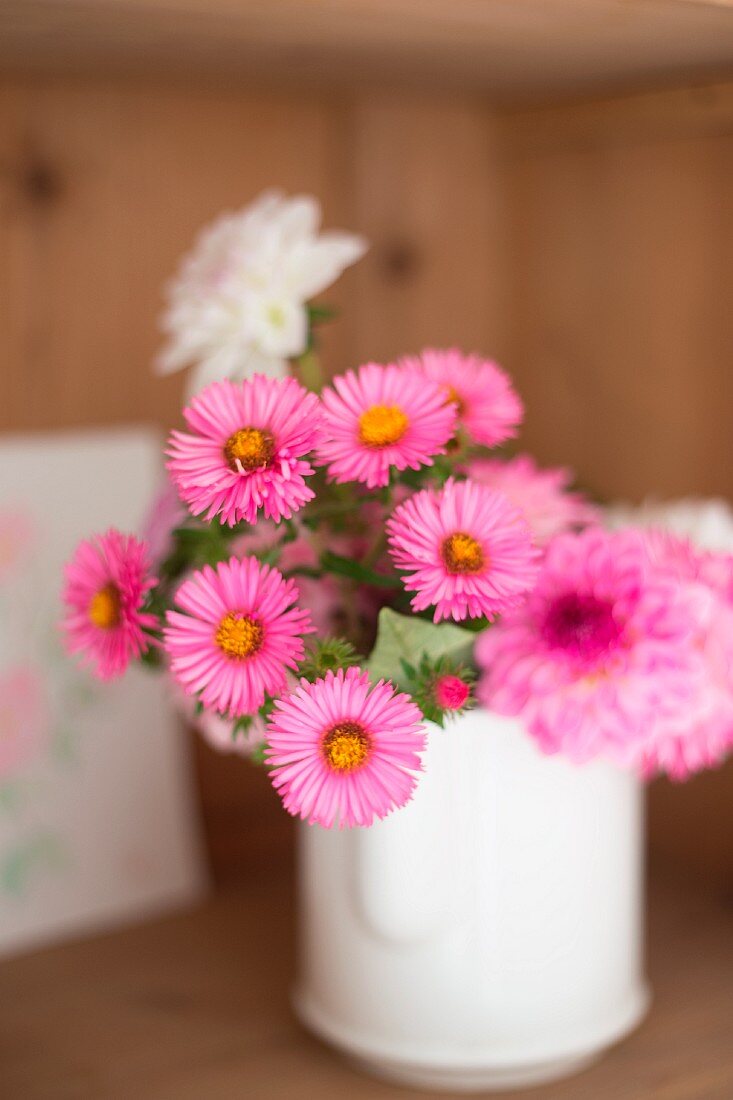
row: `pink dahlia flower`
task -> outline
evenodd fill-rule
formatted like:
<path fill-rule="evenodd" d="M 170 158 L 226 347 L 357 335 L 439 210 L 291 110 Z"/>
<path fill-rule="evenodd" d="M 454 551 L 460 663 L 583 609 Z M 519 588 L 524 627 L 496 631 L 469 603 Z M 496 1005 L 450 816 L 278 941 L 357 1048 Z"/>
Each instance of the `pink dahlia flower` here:
<path fill-rule="evenodd" d="M 407 695 L 397 694 L 390 683 L 382 681 L 371 687 L 367 675 L 355 667 L 328 674 L 312 684 L 304 679 L 292 695 L 278 701 L 268 723 L 266 759 L 273 769 L 271 778 L 287 810 L 309 822 L 326 826 L 368 826 L 409 801 L 416 785 L 415 772 L 421 770 L 420 754 L 426 745 L 421 713 Z"/>
<path fill-rule="evenodd" d="M 402 365 L 417 368 L 425 376 L 438 384 L 451 403 L 455 404 L 458 414 L 458 423 L 475 443 L 491 448 L 515 436 L 524 414 L 522 401 L 514 389 L 508 375 L 495 363 L 473 354 L 465 354 L 456 349 L 441 350 L 427 349 L 418 357 L 407 357 L 400 361 Z"/>
<path fill-rule="evenodd" d="M 315 495 L 304 479 L 314 472 L 305 456 L 314 448 L 319 422 L 319 401 L 315 394 L 308 393 L 292 377 L 277 379 L 257 375 L 240 383 L 225 381 L 215 382 L 195 397 L 184 411 L 184 416 L 193 434 L 174 431 L 170 438 L 168 468 L 182 498 L 194 515 L 205 514 L 207 521 L 219 516 L 221 523 L 233 526 L 241 521 L 255 523 L 259 511 L 276 521 L 289 517 Z"/>
<path fill-rule="evenodd" d="M 319 461 L 328 467 L 330 477 L 340 483 L 354 481 L 364 483 L 370 488 L 387 485 L 391 470 L 417 469 L 432 462 L 434 455 L 443 454 L 455 430 L 456 410 L 446 399 L 439 386 L 429 382 L 416 370 L 392 365 L 383 366 L 371 363 L 333 379 L 333 388 L 326 388 L 322 393 L 323 411 L 322 433 L 318 449 Z"/>
<path fill-rule="evenodd" d="M 733 606 L 729 600 L 730 582 L 733 560 L 732 555 L 698 550 L 690 541 L 657 530 L 650 530 L 643 535 L 655 564 L 686 589 L 696 605 L 694 643 L 702 664 L 702 673 L 695 693 L 684 709 L 660 717 L 650 728 L 649 734 L 639 747 L 638 760 L 642 771 L 647 777 L 665 771 L 673 780 L 683 780 L 699 770 L 720 764 L 733 747 Z"/>
<path fill-rule="evenodd" d="M 573 475 L 565 468 L 540 469 L 530 455 L 519 455 L 510 459 L 478 458 L 471 461 L 466 468 L 467 475 L 475 481 L 502 492 L 523 512 L 532 531 L 536 545 L 543 547 L 554 537 L 567 531 L 583 528 L 599 521 L 600 512 L 579 493 L 568 491 Z"/>
<path fill-rule="evenodd" d="M 170 658 L 172 675 L 189 695 L 198 695 L 203 706 L 235 718 L 254 714 L 265 701 L 265 695 L 275 695 L 285 690 L 287 669 L 295 669 L 305 653 L 301 636 L 312 631 L 309 613 L 293 606 L 297 598 L 297 589 L 292 581 L 285 581 L 278 571 L 250 557 L 220 563 L 214 568 L 206 566 L 183 582 L 176 593 L 175 603 L 181 610 L 168 610 L 164 646 Z"/>
<path fill-rule="evenodd" d="M 526 603 L 479 637 L 475 654 L 482 672 L 477 695 L 482 702 L 502 714 L 519 715 L 545 752 L 563 751 L 578 762 L 602 753 L 625 765 L 632 762 L 656 721 L 673 717 L 695 697 L 700 675 L 700 661 L 694 647 L 695 605 L 679 584 L 654 569 L 638 532 L 626 531 L 612 534 L 593 527 L 581 534 L 560 536 L 549 545 L 536 587 Z"/>
<path fill-rule="evenodd" d="M 504 494 L 470 481 L 455 482 L 450 478 L 441 490 L 421 490 L 398 507 L 387 522 L 389 550 L 396 567 L 406 573 L 405 588 L 417 593 L 411 602 L 416 612 L 435 605 L 434 620 L 486 616 L 490 618 L 520 603 L 533 585 L 537 571 L 537 551 L 532 545 L 531 532 L 520 511 L 513 506 Z"/>
<path fill-rule="evenodd" d="M 151 640 L 145 632 L 160 627 L 157 618 L 143 611 L 147 594 L 157 581 L 149 575 L 147 545 L 134 537 L 111 529 L 104 534 L 81 542 L 72 559 L 66 566 L 63 599 L 67 609 L 63 624 L 68 652 L 83 654 L 86 663 L 93 665 L 95 674 L 103 681 L 123 674 L 131 659 L 140 657 L 149 647 Z"/>

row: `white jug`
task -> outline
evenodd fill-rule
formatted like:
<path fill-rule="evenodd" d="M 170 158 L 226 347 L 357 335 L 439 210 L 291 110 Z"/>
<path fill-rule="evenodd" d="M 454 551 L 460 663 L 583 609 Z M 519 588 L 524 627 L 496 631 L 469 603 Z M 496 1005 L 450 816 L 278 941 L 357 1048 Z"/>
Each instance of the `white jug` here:
<path fill-rule="evenodd" d="M 294 1001 L 297 1014 L 308 1027 L 374 1073 L 402 1083 L 453 1091 L 510 1087 L 546 1081 L 574 1072 L 630 1031 L 641 1019 L 649 1002 L 642 971 L 643 793 L 637 777 L 601 760 L 582 766 L 542 754 L 519 724 L 479 708 L 443 729 L 430 725 L 425 770 L 412 803 L 371 828 L 346 830 L 300 826 L 300 973 Z"/>

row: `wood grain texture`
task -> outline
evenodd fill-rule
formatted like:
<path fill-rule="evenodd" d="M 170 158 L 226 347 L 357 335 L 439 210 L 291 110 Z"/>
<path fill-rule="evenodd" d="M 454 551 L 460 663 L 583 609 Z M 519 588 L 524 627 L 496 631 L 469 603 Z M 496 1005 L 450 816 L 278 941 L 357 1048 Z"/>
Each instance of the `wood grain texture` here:
<path fill-rule="evenodd" d="M 733 406 L 733 377 L 727 368 L 733 336 L 727 289 L 733 275 L 733 116 L 721 117 L 716 131 L 700 137 L 659 137 L 639 131 L 607 142 L 603 111 L 580 143 L 572 125 L 565 145 L 562 112 L 552 111 L 543 118 L 553 141 L 544 148 L 515 143 L 511 189 L 515 232 L 511 254 L 514 274 L 513 350 L 518 383 L 532 397 L 523 441 L 547 460 L 566 457 L 602 497 L 732 493 L 733 487 L 733 445 L 728 427 Z M 560 420 L 545 413 L 557 409 Z"/>
<path fill-rule="evenodd" d="M 503 298 L 505 258 L 502 165 L 496 119 L 483 102 L 470 99 L 373 95 L 356 99 L 350 123 L 353 144 L 352 185 L 355 221 L 373 244 L 370 253 L 354 272 L 354 344 L 358 360 L 389 361 L 406 352 L 418 352 L 424 345 L 449 346 L 457 344 L 497 355 L 502 352 L 505 321 Z"/>
<path fill-rule="evenodd" d="M 0 357 L 0 427 L 25 428 L 150 419 L 170 422 L 179 415 L 181 379 L 157 379 L 149 368 L 159 343 L 155 320 L 161 308 L 161 288 L 199 227 L 219 212 L 242 204 L 274 180 L 287 189 L 314 191 L 329 205 L 329 116 L 318 98 L 293 100 L 283 96 L 200 91 L 135 82 L 26 80 L 6 83 L 1 91 L 0 210 L 3 257 L 0 293 L 4 337 Z"/>
<path fill-rule="evenodd" d="M 230 1100 L 234 1097 L 280 1100 L 317 1097 L 321 1100 L 403 1100 L 434 1095 L 390 1086 L 358 1074 L 336 1055 L 304 1033 L 293 1020 L 288 1002 L 293 972 L 293 900 L 287 878 L 251 877 L 245 889 L 223 895 L 196 911 L 109 936 L 4 962 L 0 966 L 0 1095 L 28 1100 L 130 1100 Z M 733 982 L 733 918 L 730 907 L 681 883 L 659 881 L 652 892 L 649 933 L 650 975 L 654 997 L 650 1015 L 637 1032 L 582 1074 L 540 1089 L 492 1095 L 511 1100 L 728 1100 L 733 1093 Z"/>

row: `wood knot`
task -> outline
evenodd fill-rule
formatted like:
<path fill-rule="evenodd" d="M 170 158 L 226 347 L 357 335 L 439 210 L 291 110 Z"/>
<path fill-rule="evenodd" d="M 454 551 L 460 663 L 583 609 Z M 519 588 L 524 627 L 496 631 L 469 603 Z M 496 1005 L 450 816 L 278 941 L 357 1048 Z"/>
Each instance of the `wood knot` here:
<path fill-rule="evenodd" d="M 420 266 L 421 258 L 418 246 L 412 242 L 404 240 L 397 240 L 386 245 L 383 250 L 382 257 L 382 265 L 385 275 L 390 279 L 396 281 L 407 281 L 416 274 Z"/>
<path fill-rule="evenodd" d="M 31 202 L 41 204 L 50 204 L 59 198 L 63 191 L 63 183 L 60 173 L 50 164 L 42 160 L 33 159 L 22 167 L 20 175 L 20 185 L 23 192 Z"/>

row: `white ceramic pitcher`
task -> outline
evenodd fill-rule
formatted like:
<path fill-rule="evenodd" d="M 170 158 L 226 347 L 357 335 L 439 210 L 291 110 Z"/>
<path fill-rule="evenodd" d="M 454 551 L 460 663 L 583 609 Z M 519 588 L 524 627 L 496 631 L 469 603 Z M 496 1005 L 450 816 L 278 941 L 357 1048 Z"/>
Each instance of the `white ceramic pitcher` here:
<path fill-rule="evenodd" d="M 574 1072 L 631 1030 L 644 1014 L 648 999 L 642 972 L 643 795 L 637 777 L 601 761 L 580 767 L 540 752 L 519 724 L 477 709 L 444 729 L 430 725 L 426 767 L 412 804 L 369 829 L 330 830 L 302 825 L 300 861 L 300 973 L 294 999 L 297 1014 L 308 1027 L 374 1073 L 409 1084 L 454 1090 L 501 1088 L 542 1082 Z"/>

